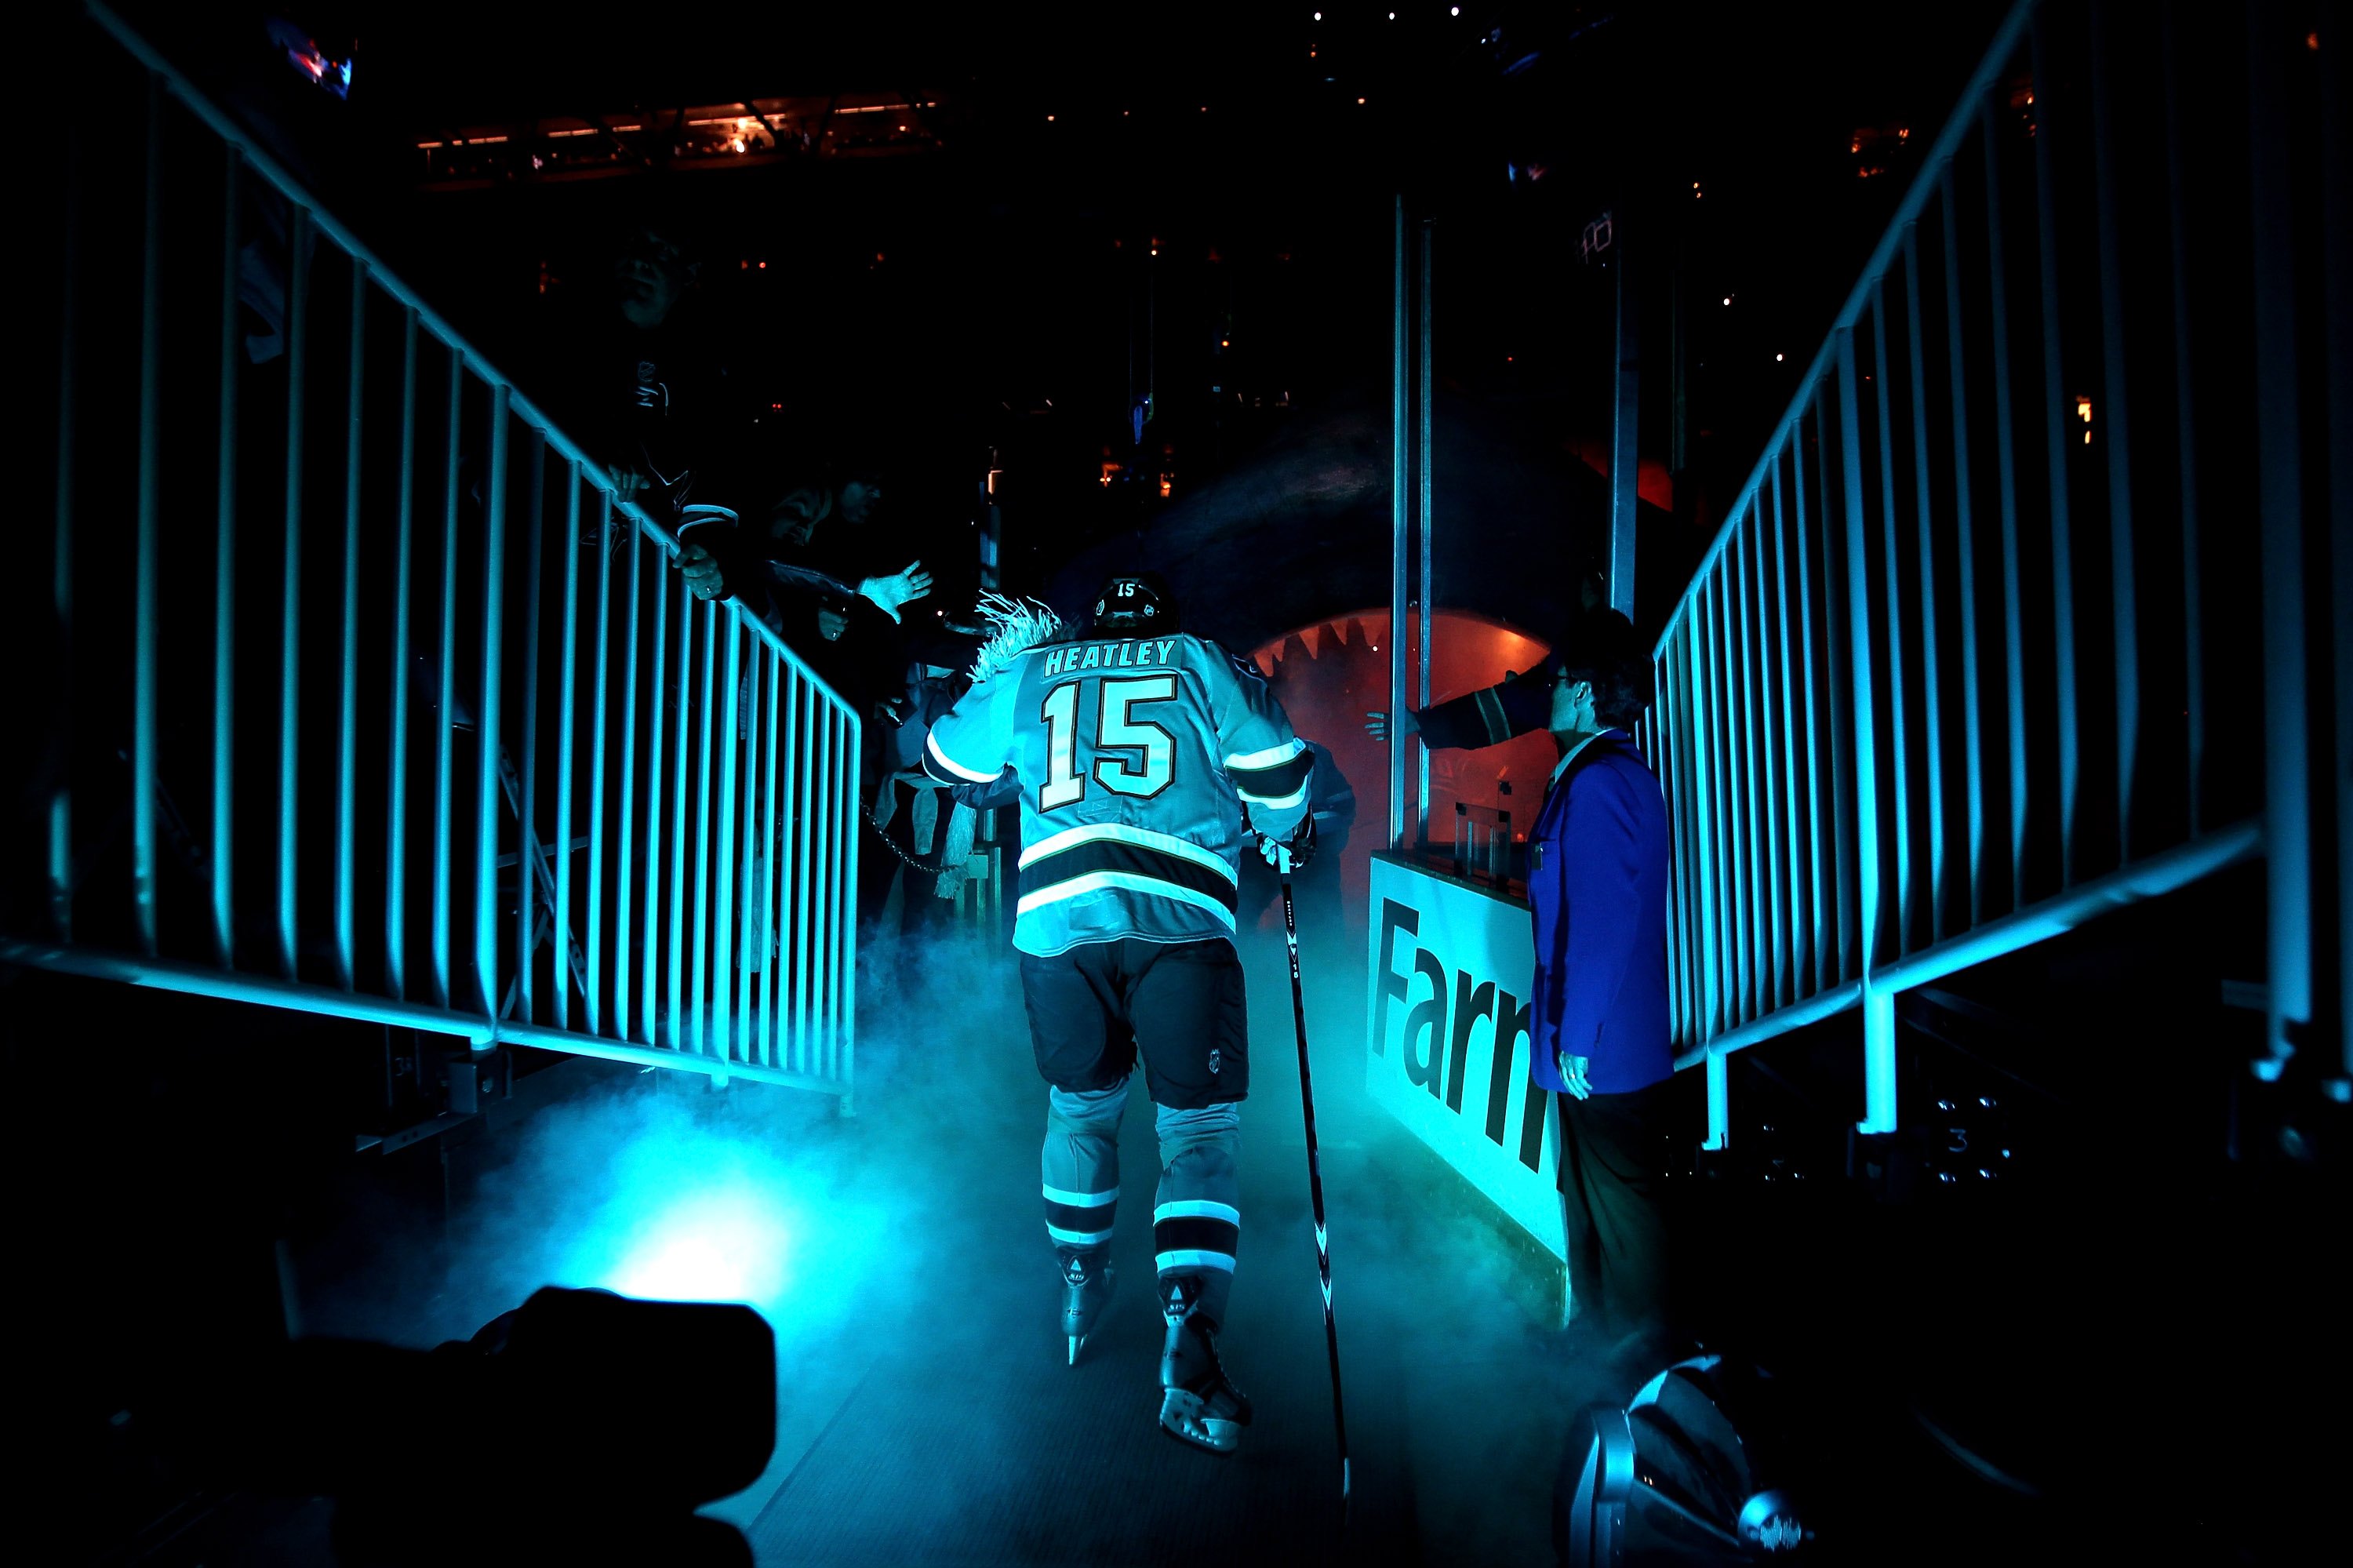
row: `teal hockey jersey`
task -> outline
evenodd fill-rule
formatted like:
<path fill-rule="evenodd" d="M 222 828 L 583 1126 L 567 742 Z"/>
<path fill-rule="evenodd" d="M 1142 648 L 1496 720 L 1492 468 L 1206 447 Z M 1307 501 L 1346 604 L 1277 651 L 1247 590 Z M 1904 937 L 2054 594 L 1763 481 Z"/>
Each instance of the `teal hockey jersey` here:
<path fill-rule="evenodd" d="M 1313 759 L 1255 667 L 1188 633 L 1058 641 L 985 662 L 972 688 L 932 729 L 925 744 L 925 771 L 947 785 L 997 782 L 1008 769 L 1020 782 L 1022 832 L 1015 944 L 1021 952 L 1048 957 L 1081 945 L 1128 938 L 1174 944 L 1234 934 L 1238 862 L 1248 833 L 1288 838 L 1306 811 Z"/>

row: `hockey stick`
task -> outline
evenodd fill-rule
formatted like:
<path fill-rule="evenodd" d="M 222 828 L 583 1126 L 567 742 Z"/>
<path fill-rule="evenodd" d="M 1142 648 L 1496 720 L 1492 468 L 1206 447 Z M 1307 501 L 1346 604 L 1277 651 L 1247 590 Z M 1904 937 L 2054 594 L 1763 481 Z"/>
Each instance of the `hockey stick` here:
<path fill-rule="evenodd" d="M 1336 1443 L 1340 1460 L 1343 1520 L 1345 1523 L 1350 1488 L 1350 1469 L 1345 1423 L 1340 1362 L 1334 1308 L 1326 1223 L 1316 1130 L 1289 851 L 1278 848 L 1282 902 L 1298 1054 L 1311 1197 L 1333 1390 Z"/>

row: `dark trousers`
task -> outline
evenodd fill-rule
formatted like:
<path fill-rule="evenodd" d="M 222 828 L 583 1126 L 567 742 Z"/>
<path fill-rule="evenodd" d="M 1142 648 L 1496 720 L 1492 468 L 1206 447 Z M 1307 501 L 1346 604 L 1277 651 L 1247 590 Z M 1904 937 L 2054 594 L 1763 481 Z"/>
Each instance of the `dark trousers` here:
<path fill-rule="evenodd" d="M 1662 1211 L 1664 1178 L 1669 1156 L 1671 1078 L 1634 1092 L 1576 1097 L 1560 1095 L 1563 1133 L 1561 1170 L 1573 1313 L 1614 1340 L 1641 1331 L 1662 1336 L 1669 1327 L 1667 1247 Z"/>

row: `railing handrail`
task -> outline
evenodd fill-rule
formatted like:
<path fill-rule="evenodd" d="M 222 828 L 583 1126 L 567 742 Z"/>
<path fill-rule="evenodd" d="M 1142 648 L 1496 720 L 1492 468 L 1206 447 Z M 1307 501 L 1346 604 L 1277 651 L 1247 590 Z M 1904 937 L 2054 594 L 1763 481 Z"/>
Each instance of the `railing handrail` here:
<path fill-rule="evenodd" d="M 316 228 L 366 270 L 369 280 L 402 306 L 416 313 L 418 322 L 486 384 L 507 388 L 509 411 L 539 431 L 559 456 L 579 465 L 585 477 L 670 556 L 678 552 L 676 537 L 637 503 L 621 498 L 608 472 L 533 404 L 518 387 L 406 284 L 276 159 L 102 0 L 82 0 L 89 15 L 159 80 L 192 113 L 237 153 L 252 170 L 308 213 Z M 854 708 L 769 627 L 732 599 L 726 608 L 839 710 L 854 714 Z"/>
<path fill-rule="evenodd" d="M 1941 171 L 1970 132 L 1981 101 L 2013 53 L 2041 0 L 2016 0 L 1957 101 L 1954 111 L 1925 154 L 1915 177 L 1798 384 L 1787 409 L 1768 437 L 1751 472 L 1734 500 L 1653 644 L 1653 659 L 1662 659 L 1706 577 L 1732 537 L 1814 397 L 1817 385 L 1828 375 L 1840 334 L 1856 326 L 1897 255 L 1905 229 L 1915 222 L 1941 185 Z"/>

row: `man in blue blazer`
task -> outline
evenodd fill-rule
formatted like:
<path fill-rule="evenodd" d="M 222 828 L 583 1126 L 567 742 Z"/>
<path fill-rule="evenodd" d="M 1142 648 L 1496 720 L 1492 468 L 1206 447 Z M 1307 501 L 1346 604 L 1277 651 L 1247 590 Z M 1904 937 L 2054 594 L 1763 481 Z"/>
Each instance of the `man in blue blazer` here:
<path fill-rule="evenodd" d="M 1666 1102 L 1672 1073 L 1665 921 L 1671 844 L 1662 792 L 1628 733 L 1653 696 L 1652 662 L 1624 616 L 1609 610 L 1587 618 L 1550 655 L 1549 727 L 1562 753 L 1530 837 L 1529 886 L 1536 957 L 1530 1063 L 1537 1085 L 1562 1095 L 1562 1167 L 1573 1310 L 1612 1340 L 1620 1359 L 1657 1353 L 1666 1335 L 1665 1255 L 1660 1205 L 1670 1137 Z"/>

